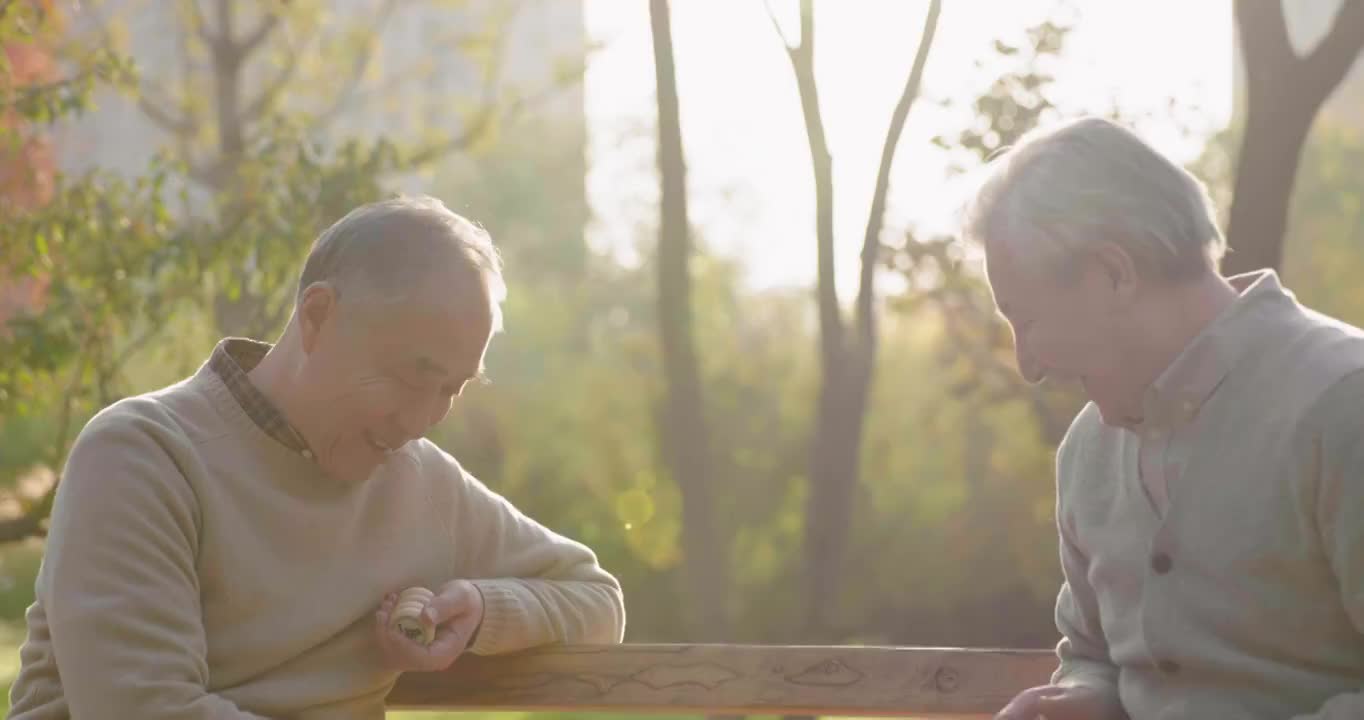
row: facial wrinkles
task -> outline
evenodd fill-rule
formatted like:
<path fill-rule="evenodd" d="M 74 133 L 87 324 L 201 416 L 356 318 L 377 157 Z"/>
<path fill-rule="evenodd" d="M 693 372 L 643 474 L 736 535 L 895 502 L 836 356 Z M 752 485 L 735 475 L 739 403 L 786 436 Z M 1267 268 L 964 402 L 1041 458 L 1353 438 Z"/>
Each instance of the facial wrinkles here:
<path fill-rule="evenodd" d="M 365 407 L 364 399 L 371 389 L 382 386 L 388 383 L 387 379 L 380 375 L 372 375 L 366 374 L 358 378 L 344 390 L 333 397 L 332 401 L 340 406 Z M 333 427 L 334 432 L 329 444 L 332 450 L 344 440 L 344 428 L 339 426 L 343 425 L 349 418 L 343 415 L 338 417 Z"/>

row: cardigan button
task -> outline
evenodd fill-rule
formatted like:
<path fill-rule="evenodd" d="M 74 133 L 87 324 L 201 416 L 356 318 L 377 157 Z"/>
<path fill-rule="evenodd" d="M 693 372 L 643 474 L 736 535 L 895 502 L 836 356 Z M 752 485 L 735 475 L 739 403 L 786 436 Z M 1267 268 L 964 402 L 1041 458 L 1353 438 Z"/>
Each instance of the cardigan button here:
<path fill-rule="evenodd" d="M 1151 564 L 1154 571 L 1158 574 L 1164 575 L 1172 569 L 1172 560 L 1170 556 L 1163 552 L 1155 554 L 1152 558 Z"/>

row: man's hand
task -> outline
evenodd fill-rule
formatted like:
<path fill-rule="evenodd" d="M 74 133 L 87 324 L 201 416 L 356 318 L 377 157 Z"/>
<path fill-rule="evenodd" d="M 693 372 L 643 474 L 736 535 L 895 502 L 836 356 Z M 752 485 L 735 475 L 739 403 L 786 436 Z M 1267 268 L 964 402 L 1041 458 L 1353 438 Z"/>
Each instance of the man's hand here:
<path fill-rule="evenodd" d="M 435 635 L 430 645 L 424 645 L 408 637 L 390 625 L 391 616 L 397 605 L 398 593 L 394 592 L 387 595 L 376 614 L 376 630 L 379 644 L 389 667 L 400 672 L 415 671 L 433 671 L 447 669 L 468 646 L 473 635 L 483 620 L 484 606 L 481 592 L 468 580 L 454 580 L 441 587 L 422 613 L 422 621 L 436 626 Z"/>
<path fill-rule="evenodd" d="M 1047 685 L 1033 688 L 1023 691 L 995 716 L 995 720 L 1127 720 L 1127 716 L 1112 694 L 1092 687 Z"/>

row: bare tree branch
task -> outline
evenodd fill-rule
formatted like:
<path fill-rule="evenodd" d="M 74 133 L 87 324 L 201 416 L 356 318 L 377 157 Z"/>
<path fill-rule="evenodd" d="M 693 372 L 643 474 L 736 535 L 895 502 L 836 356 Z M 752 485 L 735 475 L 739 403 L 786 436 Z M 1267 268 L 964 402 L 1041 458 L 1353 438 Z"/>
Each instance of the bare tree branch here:
<path fill-rule="evenodd" d="M 352 100 L 379 44 L 379 40 L 397 5 L 396 0 L 385 0 L 379 9 L 374 22 L 373 32 L 367 37 L 366 41 L 353 60 L 348 77 L 342 83 L 341 87 L 326 110 L 316 116 L 310 129 L 313 134 L 326 129 L 338 115 L 341 109 Z"/>
<path fill-rule="evenodd" d="M 1341 5 L 1325 38 L 1310 55 L 1299 59 L 1288 46 L 1280 1 L 1238 0 L 1235 6 L 1248 87 L 1245 127 L 1237 154 L 1232 204 L 1229 212 L 1226 233 L 1232 247 L 1220 271 L 1228 275 L 1281 266 L 1291 200 L 1302 149 L 1322 105 L 1345 76 L 1364 43 L 1364 0 L 1347 0 Z"/>
<path fill-rule="evenodd" d="M 406 164 L 413 167 L 425 164 L 448 153 L 465 149 L 478 140 L 490 127 L 497 114 L 497 98 L 501 77 L 501 71 L 506 33 L 493 33 L 494 45 L 490 59 L 484 71 L 481 93 L 482 99 L 479 113 L 471 124 L 456 136 L 448 140 L 433 144 L 409 156 Z M 503 118 L 504 122 L 514 114 L 518 114 L 525 103 L 519 100 L 512 103 L 510 111 Z"/>
<path fill-rule="evenodd" d="M 182 32 L 175 48 L 179 57 L 178 74 L 182 97 L 191 97 L 194 90 L 194 85 L 191 72 L 192 60 L 189 41 Z M 191 107 L 187 107 L 183 115 L 196 126 L 196 134 L 181 134 L 176 136 L 174 140 L 179 158 L 191 169 L 195 166 L 193 146 L 200 120 L 198 114 L 193 111 Z M 188 198 L 185 197 L 186 210 L 188 214 Z"/>
<path fill-rule="evenodd" d="M 482 93 L 485 107 L 491 107 L 495 102 L 501 80 L 501 74 L 504 57 L 507 32 L 492 32 L 493 44 L 491 58 L 484 70 Z M 507 16 L 504 21 L 509 22 L 511 16 Z"/>
<path fill-rule="evenodd" d="M 1328 33 L 1311 53 L 1302 61 L 1300 68 L 1302 81 L 1314 83 L 1322 95 L 1327 93 L 1341 83 L 1364 47 L 1364 0 L 1345 0 L 1339 8 Z"/>
<path fill-rule="evenodd" d="M 1258 78 L 1265 74 L 1260 70 L 1261 62 L 1265 68 L 1284 68 L 1295 58 L 1291 45 L 1283 12 L 1281 0 L 1238 0 L 1234 7 L 1234 14 L 1242 44 L 1253 40 L 1262 43 L 1260 48 L 1253 50 L 1243 47 L 1242 58 L 1247 67 L 1247 78 Z"/>
<path fill-rule="evenodd" d="M 182 158 L 185 163 L 187 175 L 196 182 L 208 188 L 218 188 L 226 166 L 223 158 L 206 161 L 196 161 L 187 155 Z"/>
<path fill-rule="evenodd" d="M 856 320 L 862 353 L 869 354 L 875 349 L 875 314 L 873 309 L 875 272 L 888 195 L 890 175 L 897 146 L 910 109 L 918 95 L 927 59 L 932 46 L 941 10 L 941 0 L 932 0 L 922 29 L 920 42 L 907 80 L 894 110 L 884 143 L 861 253 L 860 283 L 856 303 Z"/>
<path fill-rule="evenodd" d="M 35 503 L 34 507 L 17 517 L 0 521 L 0 544 L 16 542 L 32 537 L 44 537 L 46 533 L 42 524 L 47 515 L 46 508 L 51 502 L 45 497 L 42 501 Z M 55 495 L 55 486 L 47 492 Z"/>
<path fill-rule="evenodd" d="M 216 46 L 219 42 L 219 36 L 209 30 L 205 15 L 198 4 L 198 0 L 184 0 L 190 9 L 194 32 L 211 47 Z"/>
<path fill-rule="evenodd" d="M 542 89 L 531 95 L 509 103 L 499 117 L 495 104 L 487 103 L 473 121 L 465 130 L 454 137 L 432 144 L 415 151 L 407 157 L 403 163 L 403 167 L 417 167 L 431 162 L 451 153 L 467 149 L 479 140 L 490 128 L 494 120 L 502 122 L 513 122 L 523 114 L 543 104 L 563 90 L 563 86 L 553 85 Z"/>
<path fill-rule="evenodd" d="M 796 49 L 797 45 L 791 41 L 782 28 L 772 8 L 769 0 L 764 0 L 764 7 L 776 33 L 789 53 Z"/>
<path fill-rule="evenodd" d="M 247 103 L 242 113 L 243 122 L 250 122 L 258 119 L 274 107 L 282 92 L 294 78 L 305 49 L 317 35 L 320 26 L 314 25 L 309 30 L 307 34 L 292 45 L 290 54 L 284 65 L 275 76 L 259 93 L 256 97 Z"/>
<path fill-rule="evenodd" d="M 132 355 L 144 348 L 148 342 L 154 339 L 166 329 L 164 324 L 152 323 L 119 350 L 102 371 L 102 373 L 110 377 L 120 372 Z M 161 298 L 158 304 L 161 308 L 167 307 L 189 295 L 189 292 L 182 290 L 180 292 Z"/>
<path fill-rule="evenodd" d="M 54 92 L 85 82 L 98 73 L 96 69 L 90 68 L 70 77 L 44 83 L 27 84 L 15 89 L 17 97 L 16 102 L 23 103 L 47 93 Z"/>
<path fill-rule="evenodd" d="M 832 157 L 829 149 L 820 107 L 818 88 L 814 70 L 815 25 L 812 0 L 802 0 L 800 12 L 801 22 L 801 45 L 787 48 L 797 83 L 815 182 L 816 204 L 817 284 L 816 290 L 821 332 L 821 347 L 824 366 L 832 368 L 840 367 L 844 344 L 844 319 L 838 302 L 833 246 L 834 242 Z"/>
<path fill-rule="evenodd" d="M 216 0 L 217 43 L 213 43 L 215 54 L 223 56 L 237 56 L 238 47 L 234 43 L 235 29 L 235 16 L 233 12 L 233 0 Z"/>
<path fill-rule="evenodd" d="M 237 44 L 237 48 L 242 56 L 250 55 L 255 49 L 269 37 L 278 26 L 281 16 L 280 12 L 270 12 L 244 39 Z"/>
<path fill-rule="evenodd" d="M 138 80 L 138 107 L 149 119 L 181 141 L 185 141 L 196 133 L 198 128 L 197 119 L 182 109 L 177 113 L 159 105 L 149 97 L 147 90 L 153 83 L 144 77 Z M 106 48 L 113 48 L 116 44 L 109 28 L 109 24 L 97 4 L 91 6 L 90 10 L 95 16 L 100 35 Z M 186 0 L 192 9 L 195 24 L 200 36 L 211 45 L 217 40 L 206 30 L 203 16 L 194 0 Z"/>
<path fill-rule="evenodd" d="M 138 106 L 146 116 L 165 130 L 179 137 L 185 137 L 192 136 L 197 130 L 197 123 L 189 117 L 178 116 L 158 105 L 145 93 L 139 93 L 138 100 Z"/>

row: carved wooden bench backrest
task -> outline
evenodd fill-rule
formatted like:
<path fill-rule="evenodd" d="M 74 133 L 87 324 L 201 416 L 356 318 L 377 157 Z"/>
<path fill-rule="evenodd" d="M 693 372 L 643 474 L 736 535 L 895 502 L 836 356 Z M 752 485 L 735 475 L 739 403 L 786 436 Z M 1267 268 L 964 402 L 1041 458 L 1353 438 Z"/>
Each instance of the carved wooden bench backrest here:
<path fill-rule="evenodd" d="M 559 646 L 495 657 L 463 656 L 446 672 L 405 674 L 389 698 L 392 709 L 418 709 L 622 712 L 626 713 L 779 714 L 989 718 L 1022 689 L 1047 682 L 1057 660 L 1051 651 L 896 647 L 732 645 L 625 645 L 611 646 Z"/>

